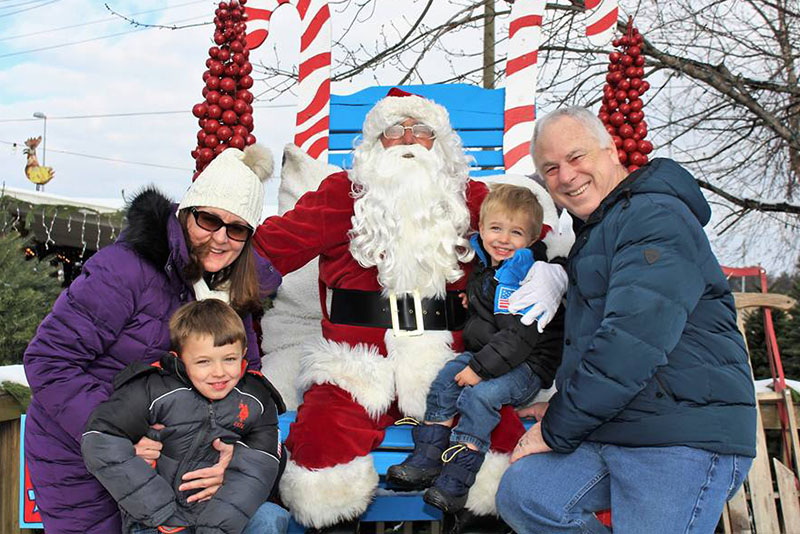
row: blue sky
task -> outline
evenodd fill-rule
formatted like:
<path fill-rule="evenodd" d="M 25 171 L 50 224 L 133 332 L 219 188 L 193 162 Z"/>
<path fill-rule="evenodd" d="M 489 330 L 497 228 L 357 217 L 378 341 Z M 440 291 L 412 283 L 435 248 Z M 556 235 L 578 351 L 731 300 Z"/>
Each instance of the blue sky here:
<path fill-rule="evenodd" d="M 25 157 L 22 153 L 24 139 L 43 134 L 43 121 L 32 117 L 36 111 L 48 115 L 46 163 L 54 168 L 57 176 L 45 187 L 47 192 L 70 196 L 119 198 L 123 190 L 128 194 L 148 183 L 154 183 L 177 199 L 189 183 L 194 163 L 190 156 L 198 127 L 190 109 L 201 100 L 202 77 L 213 30 L 212 24 L 180 30 L 138 29 L 107 11 L 102 2 L 83 0 L 13 0 L 7 8 L 0 1 L 0 182 L 12 187 L 34 188 L 24 175 Z M 132 16 L 139 22 L 165 25 L 210 22 L 217 3 L 207 0 L 160 0 L 112 1 L 107 2 L 115 12 Z M 263 101 L 255 112 L 255 135 L 278 155 L 284 143 L 291 141 L 292 129 L 268 127 L 275 124 L 292 125 L 294 110 L 290 107 L 264 107 L 276 104 Z M 273 24 L 272 37 L 279 39 L 281 31 L 298 31 L 297 16 L 287 10 L 280 25 Z M 296 61 L 297 47 L 281 47 L 288 61 Z M 288 94 L 277 105 L 294 105 L 294 97 Z M 123 160 L 115 163 L 86 156 Z M 273 196 L 278 184 L 269 186 Z M 130 114 L 118 118 L 103 115 Z M 259 61 L 258 49 L 251 58 Z M 24 13 L 8 14 L 29 7 Z M 284 41 L 297 39 L 289 34 Z"/>

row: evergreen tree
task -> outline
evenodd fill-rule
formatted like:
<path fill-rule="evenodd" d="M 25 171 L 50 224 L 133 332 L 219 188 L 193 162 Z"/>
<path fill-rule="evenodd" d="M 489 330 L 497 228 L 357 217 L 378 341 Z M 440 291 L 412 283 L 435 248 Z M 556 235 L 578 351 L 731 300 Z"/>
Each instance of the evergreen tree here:
<path fill-rule="evenodd" d="M 787 294 L 799 302 L 788 313 L 777 310 L 772 310 L 772 319 L 785 376 L 789 378 L 800 379 L 800 263 L 791 277 L 781 276 L 777 281 L 781 287 L 777 287 L 774 283 L 770 285 L 769 291 Z M 762 310 L 758 309 L 748 317 L 745 323 L 745 327 L 755 378 L 771 378 L 770 366 L 767 358 L 766 341 L 764 330 L 764 319 Z"/>
<path fill-rule="evenodd" d="M 14 232 L 0 235 L 0 308 L 0 365 L 18 364 L 22 362 L 23 353 L 39 324 L 50 310 L 61 289 L 59 281 L 52 275 L 53 269 L 46 263 L 42 263 L 35 259 L 27 261 L 23 252 L 26 242 Z"/>

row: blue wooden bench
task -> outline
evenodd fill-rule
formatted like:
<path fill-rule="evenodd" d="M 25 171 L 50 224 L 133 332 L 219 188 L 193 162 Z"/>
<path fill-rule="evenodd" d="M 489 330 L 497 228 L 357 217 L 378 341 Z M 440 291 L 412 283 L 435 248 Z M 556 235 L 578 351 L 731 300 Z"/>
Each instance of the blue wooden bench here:
<path fill-rule="evenodd" d="M 403 461 L 413 448 L 410 425 L 387 427 L 384 439 L 379 448 L 371 453 L 377 473 L 380 475 L 380 483 L 375 498 L 360 519 L 361 522 L 418 521 L 440 521 L 444 517 L 441 511 L 423 502 L 421 492 L 396 492 L 386 489 L 384 478 L 389 467 Z M 283 413 L 279 418 L 279 425 L 281 436 L 288 436 L 291 423 L 295 420 L 296 412 Z M 292 519 L 290 525 L 289 534 L 303 533 L 305 529 Z M 523 420 L 526 430 L 534 423 L 530 420 Z"/>

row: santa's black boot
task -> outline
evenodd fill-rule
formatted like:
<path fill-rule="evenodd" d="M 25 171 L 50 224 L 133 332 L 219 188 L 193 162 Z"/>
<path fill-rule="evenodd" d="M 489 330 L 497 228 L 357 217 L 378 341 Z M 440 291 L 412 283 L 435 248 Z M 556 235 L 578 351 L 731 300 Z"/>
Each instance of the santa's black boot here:
<path fill-rule="evenodd" d="M 423 500 L 427 503 L 447 513 L 455 513 L 462 509 L 466 503 L 469 490 L 475 480 L 476 475 L 484 460 L 485 453 L 472 450 L 464 445 L 458 444 L 447 449 L 443 455 L 444 463 L 440 474 L 436 479 L 434 484 L 424 493 Z"/>
<path fill-rule="evenodd" d="M 421 490 L 429 487 L 439 474 L 442 468 L 442 454 L 449 444 L 450 428 L 439 424 L 424 424 L 413 427 L 412 434 L 414 445 L 414 450 L 402 463 L 388 467 L 386 478 L 387 486 L 393 489 L 409 491 Z"/>

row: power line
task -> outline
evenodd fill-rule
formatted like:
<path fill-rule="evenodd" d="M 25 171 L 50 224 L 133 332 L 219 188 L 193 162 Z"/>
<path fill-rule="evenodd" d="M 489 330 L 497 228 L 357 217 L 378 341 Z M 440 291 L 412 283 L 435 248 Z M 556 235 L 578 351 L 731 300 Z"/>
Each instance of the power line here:
<path fill-rule="evenodd" d="M 11 16 L 17 14 L 39 8 L 40 8 L 57 2 L 61 0 L 49 0 L 34 6 L 29 7 L 15 11 L 0 14 L 0 18 Z M 13 6 L 7 6 L 3 9 L 6 9 L 26 5 L 33 3 L 39 0 L 33 0 L 25 4 L 20 4 Z"/>
<path fill-rule="evenodd" d="M 106 118 L 129 117 L 141 116 L 179 114 L 184 114 L 191 113 L 191 110 L 171 110 L 167 111 L 139 112 L 114 113 L 85 115 L 63 116 L 47 116 L 47 120 L 63 120 L 83 119 Z M 296 104 L 262 104 L 264 105 L 252 106 L 256 109 L 266 109 L 287 108 L 296 107 Z M 37 118 L 20 118 L 18 119 L 0 119 L 0 123 L 21 122 L 31 122 L 41 120 Z"/>
<path fill-rule="evenodd" d="M 0 42 L 5 41 L 28 37 L 70 29 L 92 25 L 105 22 L 119 21 L 120 19 L 114 15 L 103 19 L 99 19 L 92 21 L 54 28 L 23 34 L 0 38 Z M 130 16 L 134 16 L 169 10 L 200 3 L 207 3 L 209 0 L 197 0 L 181 4 L 131 13 Z"/>
<path fill-rule="evenodd" d="M 128 164 L 152 167 L 173 170 L 178 170 L 184 172 L 192 172 L 192 170 L 188 168 L 151 163 L 111 158 L 100 156 L 56 149 L 48 148 L 48 152 L 54 152 L 69 155 L 111 162 Z M 19 144 L 6 141 L 0 141 L 0 143 L 12 146 L 19 146 Z"/>
<path fill-rule="evenodd" d="M 23 50 L 0 55 L 0 59 L 20 55 L 49 50 L 72 46 L 79 44 L 116 37 L 141 31 L 152 29 L 153 28 L 145 26 L 135 28 L 122 32 L 71 42 L 64 43 L 33 49 Z M 168 24 L 176 24 L 206 18 L 206 14 L 201 16 L 179 20 Z M 211 24 L 209 21 L 203 24 Z"/>

